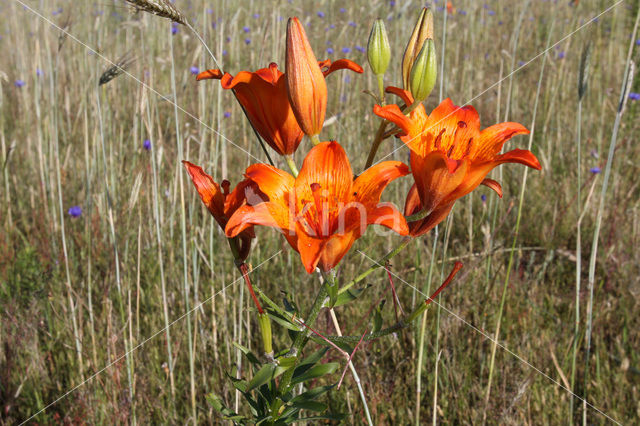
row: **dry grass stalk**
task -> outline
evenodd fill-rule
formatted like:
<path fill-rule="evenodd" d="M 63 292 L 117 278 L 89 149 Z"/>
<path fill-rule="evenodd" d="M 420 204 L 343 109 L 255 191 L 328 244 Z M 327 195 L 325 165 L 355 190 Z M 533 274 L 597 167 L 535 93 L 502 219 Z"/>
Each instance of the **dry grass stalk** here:
<path fill-rule="evenodd" d="M 109 82 L 124 72 L 137 59 L 130 53 L 132 52 L 128 52 L 120 58 L 117 62 L 104 71 L 100 77 L 99 82 L 99 86 L 100 86 Z"/>
<path fill-rule="evenodd" d="M 186 25 L 186 17 L 174 6 L 166 0 L 124 0 L 128 3 L 137 11 L 142 11 L 151 13 L 159 16 L 164 17 L 181 24 Z"/>

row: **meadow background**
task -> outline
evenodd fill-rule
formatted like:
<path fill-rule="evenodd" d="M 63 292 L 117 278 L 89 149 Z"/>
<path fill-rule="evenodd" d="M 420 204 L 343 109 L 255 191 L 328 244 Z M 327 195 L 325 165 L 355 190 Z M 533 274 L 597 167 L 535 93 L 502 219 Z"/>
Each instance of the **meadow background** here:
<path fill-rule="evenodd" d="M 121 1 L 0 0 L 0 424 L 24 421 L 78 385 L 82 385 L 31 420 L 38 423 L 220 423 L 204 396 L 215 391 L 233 408 L 239 402 L 226 373 L 251 376 L 233 341 L 260 351 L 261 343 L 254 312 L 220 229 L 201 203 L 179 161 L 185 159 L 201 165 L 218 181 L 226 177 L 235 185 L 246 165 L 265 158 L 231 93 L 223 91 L 215 81 L 196 82 L 194 72 L 216 67 L 189 29 L 147 14 L 132 14 Z M 418 421 L 451 424 L 558 424 L 582 421 L 582 403 L 576 398 L 572 418 L 570 389 L 572 358 L 577 338 L 576 393 L 615 420 L 627 424 L 640 422 L 640 283 L 639 160 L 640 102 L 632 93 L 621 121 L 599 235 L 593 303 L 591 351 L 586 365 L 585 333 L 589 295 L 587 271 L 608 150 L 630 43 L 635 43 L 633 58 L 639 63 L 640 42 L 630 39 L 640 2 L 625 0 L 539 57 L 550 39 L 552 45 L 612 5 L 612 1 L 453 1 L 456 11 L 445 18 L 442 0 L 433 2 L 439 63 L 444 62 L 442 95 L 460 106 L 472 99 L 484 127 L 507 119 L 534 129 L 531 148 L 544 166 L 540 172 L 503 164 L 492 176 L 504 185 L 503 200 L 484 186 L 458 202 L 449 222 L 416 241 L 391 262 L 400 299 L 407 310 L 438 285 L 457 259 L 466 266 L 427 315 L 423 357 L 419 360 L 421 327 L 363 345 L 354 359 L 376 424 L 409 424 Z M 383 17 L 394 53 L 386 84 L 401 85 L 400 60 L 422 1 L 228 1 L 176 0 L 175 5 L 185 13 L 229 73 L 266 67 L 273 60 L 283 67 L 286 17 L 300 17 L 319 59 L 348 57 L 366 67 L 363 76 L 344 71 L 328 76 L 330 123 L 322 134 L 344 144 L 356 172 L 361 170 L 379 119 L 372 114 L 372 99 L 362 91 L 376 88 L 364 51 L 372 21 Z M 305 274 L 298 256 L 274 230 L 260 229 L 251 257 L 254 284 L 278 301 L 284 291 L 304 312 L 315 294 L 319 277 Z M 387 275 L 380 269 L 365 280 L 371 286 L 356 302 L 336 311 L 348 335 L 371 329 L 371 311 L 386 300 L 381 312 L 387 324 L 395 322 Z M 401 237 L 369 230 L 341 263 L 340 279 L 346 283 L 399 243 Z M 347 373 L 344 386 L 326 397 L 332 411 L 349 413 L 348 423 L 363 423 L 364 417 L 353 379 Z M 581 51 L 591 41 L 589 88 L 582 102 L 580 161 L 577 146 L 577 89 Z M 126 54 L 136 59 L 129 72 L 98 88 L 98 78 L 111 64 Z M 401 205 L 412 180 L 409 176 L 390 185 L 382 198 Z M 576 261 L 582 262 L 579 333 L 575 335 Z M 274 325 L 275 350 L 289 346 L 286 331 Z M 611 420 L 588 406 L 587 422 L 603 424 Z M 500 321 L 490 392 L 487 398 L 494 334 Z M 378 160 L 402 145 L 390 139 L 382 146 Z M 316 328 L 333 335 L 332 324 L 323 313 Z M 437 105 L 441 89 L 439 84 L 425 104 L 429 111 Z M 526 149 L 530 138 L 520 135 L 507 145 Z M 577 225 L 581 211 L 582 252 L 576 253 Z M 402 147 L 387 159 L 407 160 L 408 151 Z M 306 140 L 295 157 L 299 165 L 310 143 Z M 523 197 L 519 232 L 515 232 L 521 192 Z M 540 91 L 536 117 L 533 110 L 538 87 Z M 174 366 L 169 369 L 168 336 Z M 331 351 L 326 358 L 345 362 Z"/>

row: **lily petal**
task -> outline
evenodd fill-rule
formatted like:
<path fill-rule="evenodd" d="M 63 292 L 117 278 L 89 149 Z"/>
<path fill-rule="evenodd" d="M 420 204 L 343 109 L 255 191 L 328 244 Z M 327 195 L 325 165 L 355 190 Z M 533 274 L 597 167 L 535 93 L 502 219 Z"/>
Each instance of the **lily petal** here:
<path fill-rule="evenodd" d="M 365 205 L 375 206 L 379 202 L 382 192 L 390 182 L 409 173 L 408 166 L 401 162 L 395 161 L 386 161 L 377 164 L 364 171 L 354 182 L 353 187 L 354 198 L 359 202 Z"/>
<path fill-rule="evenodd" d="M 389 86 L 385 88 L 385 92 L 388 93 L 393 94 L 401 98 L 406 105 L 408 106 L 414 103 L 414 99 L 411 93 L 407 90 L 405 90 L 401 88 L 393 86 Z"/>
<path fill-rule="evenodd" d="M 481 182 L 481 184 L 486 186 L 495 191 L 501 199 L 503 197 L 503 193 L 501 185 L 496 181 L 492 179 L 486 178 Z"/>
<path fill-rule="evenodd" d="M 503 122 L 486 128 L 480 132 L 480 140 L 474 144 L 474 148 L 470 154 L 471 157 L 481 159 L 487 159 L 491 158 L 500 152 L 505 142 L 512 138 L 513 136 L 521 134 L 527 134 L 531 132 L 522 125 L 515 122 Z"/>
<path fill-rule="evenodd" d="M 343 69 L 347 69 L 359 73 L 363 73 L 363 68 L 358 64 L 350 60 L 346 59 L 340 59 L 333 62 L 328 59 L 327 60 L 319 62 L 319 65 L 325 77 L 335 71 Z"/>
<path fill-rule="evenodd" d="M 290 214 L 287 208 L 277 203 L 270 202 L 266 202 L 253 206 L 245 205 L 241 207 L 232 215 L 227 224 L 225 230 L 227 237 L 231 238 L 235 237 L 249 227 L 255 225 L 267 226 L 276 228 L 286 235 L 295 233 L 291 225 Z"/>
<path fill-rule="evenodd" d="M 314 200 L 312 185 L 317 184 L 324 195 L 332 203 L 349 200 L 352 188 L 353 173 L 348 159 L 344 150 L 341 145 L 334 141 L 332 142 L 323 142 L 312 148 L 305 159 L 298 176 L 295 180 L 295 187 L 297 211 L 302 211 L 304 202 Z"/>
<path fill-rule="evenodd" d="M 223 75 L 222 71 L 218 69 L 211 69 L 199 73 L 196 77 L 196 81 L 198 81 L 206 79 L 221 79 Z"/>
<path fill-rule="evenodd" d="M 443 153 L 439 151 L 433 151 L 424 158 L 412 152 L 410 159 L 417 190 L 422 204 L 422 208 L 429 211 L 433 209 L 442 202 L 450 197 L 465 180 L 467 173 L 469 161 L 465 159 L 458 161 L 450 159 Z"/>
<path fill-rule="evenodd" d="M 392 203 L 382 203 L 377 207 L 367 212 L 367 225 L 381 225 L 390 229 L 403 236 L 408 235 L 409 229 L 405 217 Z"/>
<path fill-rule="evenodd" d="M 288 173 L 272 166 L 265 164 L 254 164 L 247 168 L 245 175 L 257 184 L 261 191 L 268 196 L 269 201 L 286 206 L 290 205 L 290 192 L 293 188 L 296 179 Z M 248 199 L 248 203 L 251 205 L 257 204 L 260 200 L 255 201 Z"/>
<path fill-rule="evenodd" d="M 211 176 L 204 172 L 202 168 L 188 161 L 182 160 L 202 201 L 209 211 L 214 217 L 217 222 L 224 228 L 226 224 L 224 208 L 225 199 L 219 185 L 215 182 Z"/>
<path fill-rule="evenodd" d="M 296 223 L 295 230 L 297 237 L 297 250 L 300 254 L 302 262 L 308 274 L 312 274 L 320 259 L 320 255 L 325 243 L 325 239 L 316 238 L 308 235 L 300 223 Z"/>

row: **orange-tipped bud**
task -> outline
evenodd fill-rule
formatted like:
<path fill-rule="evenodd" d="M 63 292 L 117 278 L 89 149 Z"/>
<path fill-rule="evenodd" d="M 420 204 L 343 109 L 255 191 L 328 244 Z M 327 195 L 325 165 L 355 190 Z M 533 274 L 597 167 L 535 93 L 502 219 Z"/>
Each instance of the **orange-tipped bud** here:
<path fill-rule="evenodd" d="M 289 19 L 287 27 L 286 50 L 286 82 L 289 100 L 295 116 L 301 129 L 309 136 L 318 135 L 323 126 L 327 101 L 327 88 L 325 80 L 305 33 L 303 26 L 296 17 Z"/>
<path fill-rule="evenodd" d="M 424 7 L 414 28 L 413 32 L 405 50 L 402 63 L 402 69 L 403 81 L 405 90 L 409 90 L 411 70 L 414 63 L 427 39 L 433 39 L 433 31 L 434 27 L 433 18 L 433 14 L 430 9 Z"/>

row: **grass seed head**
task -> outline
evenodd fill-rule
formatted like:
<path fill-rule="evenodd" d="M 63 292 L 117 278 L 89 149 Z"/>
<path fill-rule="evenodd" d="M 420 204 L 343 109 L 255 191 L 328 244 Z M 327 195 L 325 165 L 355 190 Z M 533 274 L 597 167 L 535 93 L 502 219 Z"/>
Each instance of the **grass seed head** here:
<path fill-rule="evenodd" d="M 181 24 L 186 25 L 186 18 L 178 9 L 166 0 L 124 0 L 128 3 L 137 11 L 143 11 L 167 18 L 174 22 Z"/>

